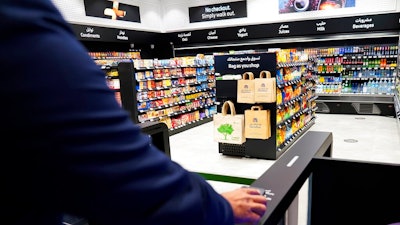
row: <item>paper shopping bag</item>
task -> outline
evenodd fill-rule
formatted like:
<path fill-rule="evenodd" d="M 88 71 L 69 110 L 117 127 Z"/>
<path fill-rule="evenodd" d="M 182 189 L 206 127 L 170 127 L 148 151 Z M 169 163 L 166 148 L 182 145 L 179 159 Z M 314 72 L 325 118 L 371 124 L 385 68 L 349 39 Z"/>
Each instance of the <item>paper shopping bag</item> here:
<path fill-rule="evenodd" d="M 225 101 L 222 107 L 221 112 L 213 116 L 214 130 L 214 140 L 221 143 L 240 144 L 245 143 L 244 130 L 244 114 L 236 115 L 235 107 L 232 101 Z M 227 113 L 229 108 L 230 114 Z"/>
<path fill-rule="evenodd" d="M 270 110 L 262 110 L 262 106 L 258 106 L 252 106 L 250 110 L 245 110 L 245 138 L 262 139 L 267 139 L 271 137 L 271 131 L 270 114 Z"/>
<path fill-rule="evenodd" d="M 271 77 L 271 73 L 268 71 L 261 71 L 260 73 L 260 77 L 255 79 L 254 80 L 254 101 L 257 103 L 272 103 L 276 102 L 276 81 L 275 77 Z"/>
<path fill-rule="evenodd" d="M 237 81 L 237 102 L 240 103 L 248 103 L 252 104 L 255 103 L 254 98 L 254 74 L 251 72 L 246 72 L 242 74 L 242 79 L 238 80 Z"/>

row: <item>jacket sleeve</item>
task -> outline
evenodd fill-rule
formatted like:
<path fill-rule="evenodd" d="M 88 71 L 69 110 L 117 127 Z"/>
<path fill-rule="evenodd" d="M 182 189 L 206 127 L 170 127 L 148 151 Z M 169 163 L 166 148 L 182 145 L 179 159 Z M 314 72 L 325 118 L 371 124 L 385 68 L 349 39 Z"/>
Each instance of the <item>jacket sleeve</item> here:
<path fill-rule="evenodd" d="M 69 26 L 49 0 L 5 0 L 0 3 L 1 30 L 0 45 L 0 62 L 2 67 L 4 87 L 1 89 L 2 103 L 7 106 L 7 110 L 1 110 L 1 116 L 4 120 L 0 130 L 5 134 L 2 144 L 12 146 L 12 150 L 3 155 L 4 159 L 18 161 L 18 166 L 13 167 L 15 183 L 7 185 L 8 190 L 20 191 L 14 198 L 15 202 L 30 201 L 25 205 L 46 211 L 65 212 L 83 216 L 102 225 L 163 224 L 213 224 L 217 225 L 233 224 L 233 214 L 230 205 L 201 177 L 184 169 L 152 145 L 147 135 L 142 134 L 139 127 L 132 123 L 126 111 L 122 109 L 115 99 L 114 92 L 108 88 L 104 74 L 88 55 L 87 51 L 75 37 Z"/>

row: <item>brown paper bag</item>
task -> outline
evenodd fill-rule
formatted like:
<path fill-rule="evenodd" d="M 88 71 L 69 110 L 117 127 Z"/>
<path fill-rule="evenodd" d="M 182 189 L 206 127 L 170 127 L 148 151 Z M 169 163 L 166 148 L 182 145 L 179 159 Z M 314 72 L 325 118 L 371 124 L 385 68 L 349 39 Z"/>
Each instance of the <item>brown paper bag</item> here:
<path fill-rule="evenodd" d="M 245 142 L 244 129 L 244 114 L 236 115 L 235 107 L 232 101 L 225 101 L 222 107 L 221 112 L 216 114 L 213 118 L 214 128 L 214 141 L 221 142 L 219 143 L 241 144 Z M 229 108 L 231 114 L 227 114 Z"/>
<path fill-rule="evenodd" d="M 267 139 L 271 137 L 271 131 L 270 114 L 270 110 L 262 110 L 262 106 L 258 106 L 252 106 L 250 110 L 245 110 L 245 138 L 262 139 Z"/>
<path fill-rule="evenodd" d="M 254 101 L 257 103 L 272 103 L 276 102 L 276 81 L 275 77 L 271 77 L 271 73 L 268 71 L 261 71 L 260 73 L 260 77 L 255 79 L 254 82 Z"/>
<path fill-rule="evenodd" d="M 254 98 L 254 74 L 251 72 L 246 72 L 242 74 L 242 79 L 238 80 L 237 83 L 237 102 L 240 103 L 248 103 L 252 104 L 255 103 Z"/>

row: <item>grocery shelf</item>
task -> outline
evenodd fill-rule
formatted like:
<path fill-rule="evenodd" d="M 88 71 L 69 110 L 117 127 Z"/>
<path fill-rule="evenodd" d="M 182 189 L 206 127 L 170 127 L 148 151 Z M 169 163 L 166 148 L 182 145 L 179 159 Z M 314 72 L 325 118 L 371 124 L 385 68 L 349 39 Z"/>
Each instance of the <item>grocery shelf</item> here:
<path fill-rule="evenodd" d="M 321 93 L 320 93 L 315 93 L 318 97 L 317 102 L 348 102 L 353 103 L 351 102 L 366 103 L 386 103 L 393 104 L 394 100 L 394 94 L 371 94 L 353 93 L 355 94 L 349 93 L 325 94 Z"/>

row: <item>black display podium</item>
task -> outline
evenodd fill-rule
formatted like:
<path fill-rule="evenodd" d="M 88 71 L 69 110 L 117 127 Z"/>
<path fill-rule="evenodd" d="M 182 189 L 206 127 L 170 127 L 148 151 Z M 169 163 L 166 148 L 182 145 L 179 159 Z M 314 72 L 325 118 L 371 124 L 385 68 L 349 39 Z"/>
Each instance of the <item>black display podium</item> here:
<path fill-rule="evenodd" d="M 399 182 L 400 174 L 400 164 L 373 163 L 360 161 L 338 160 L 330 158 L 314 158 L 312 161 L 312 176 L 311 183 L 312 191 L 311 195 L 310 222 L 311 225 L 317 225 L 322 224 L 326 225 L 349 224 L 378 225 L 387 225 L 400 222 L 400 186 Z"/>
<path fill-rule="evenodd" d="M 272 198 L 268 203 L 267 211 L 263 217 L 259 224 L 272 225 L 277 225 L 284 224 L 284 220 L 285 214 L 305 182 L 310 176 L 312 172 L 312 161 L 315 156 L 331 157 L 333 137 L 332 133 L 328 132 L 320 132 L 308 131 L 295 143 L 262 175 L 249 186 L 262 188 L 274 194 L 268 197 Z"/>
<path fill-rule="evenodd" d="M 221 107 L 225 101 L 233 101 L 236 113 L 242 115 L 253 106 L 257 105 L 270 112 L 270 122 L 271 136 L 267 139 L 262 139 L 246 138 L 245 142 L 241 144 L 218 143 L 219 148 L 219 152 L 225 155 L 240 156 L 276 160 L 298 139 L 313 125 L 315 121 L 313 105 L 312 102 L 316 99 L 313 95 L 313 86 L 311 81 L 307 78 L 307 74 L 303 73 L 301 78 L 294 78 L 290 80 L 280 81 L 276 80 L 277 84 L 276 88 L 284 92 L 285 87 L 291 87 L 287 90 L 292 90 L 293 87 L 300 87 L 301 92 L 286 99 L 279 103 L 277 101 L 269 103 L 242 103 L 238 102 L 238 89 L 237 80 L 216 80 L 216 100 L 219 104 L 217 108 L 219 114 L 221 111 Z M 223 55 L 215 56 L 215 71 L 221 75 L 234 74 L 242 75 L 246 72 L 252 72 L 255 79 L 259 78 L 261 71 L 270 71 L 272 79 L 276 77 L 277 70 L 285 68 L 293 69 L 297 66 L 308 65 L 304 62 L 282 64 L 277 62 L 277 53 L 256 53 L 258 54 Z M 278 117 L 277 112 L 285 112 L 290 115 L 278 121 Z M 247 68 L 246 60 L 250 60 L 252 65 L 256 65 L 256 68 Z M 298 109 L 294 110 L 296 104 L 303 106 Z M 300 119 L 306 117 L 310 119 Z M 283 139 L 285 141 L 277 141 Z"/>

